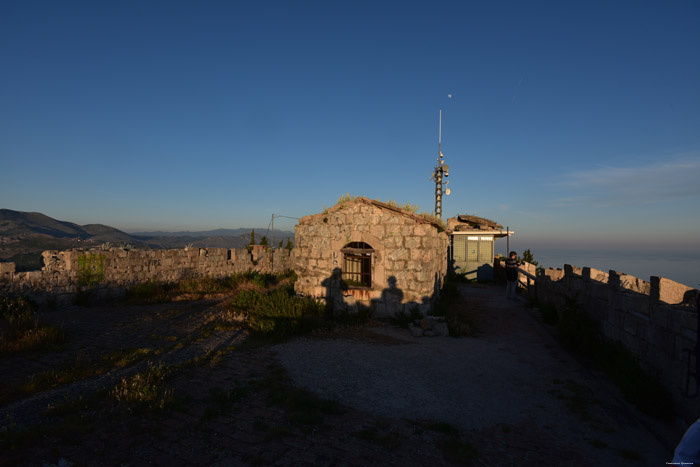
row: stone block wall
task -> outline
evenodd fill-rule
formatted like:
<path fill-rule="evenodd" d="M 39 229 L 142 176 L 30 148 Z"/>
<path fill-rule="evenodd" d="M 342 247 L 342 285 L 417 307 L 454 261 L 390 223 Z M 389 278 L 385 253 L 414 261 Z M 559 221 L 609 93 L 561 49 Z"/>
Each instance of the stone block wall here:
<path fill-rule="evenodd" d="M 287 250 L 275 250 L 274 255 L 264 248 L 254 248 L 250 253 L 247 249 L 201 248 L 158 250 L 128 250 L 113 248 L 108 250 L 94 249 L 77 249 L 62 251 L 43 251 L 44 266 L 40 271 L 16 272 L 14 263 L 0 263 L 0 294 L 28 296 L 42 305 L 53 303 L 60 307 L 74 303 L 76 295 L 79 291 L 91 290 L 100 299 L 122 297 L 132 285 L 151 281 L 160 282 L 173 282 L 188 278 L 205 277 L 219 278 L 246 271 L 271 272 L 277 273 L 292 269 L 291 253 Z"/>
<path fill-rule="evenodd" d="M 295 270 L 298 276 L 295 288 L 299 293 L 324 299 L 335 308 L 354 308 L 358 303 L 372 308 L 378 316 L 387 316 L 415 308 L 428 315 L 438 295 L 447 270 L 447 234 L 435 225 L 419 217 L 379 202 L 360 198 L 354 201 L 335 206 L 326 212 L 302 218 L 295 228 Z M 352 242 L 364 242 L 373 248 L 371 288 L 346 287 L 342 280 L 343 254 L 340 250 Z"/>
<path fill-rule="evenodd" d="M 666 388 L 670 391 L 682 413 L 700 415 L 700 400 L 684 397 L 687 368 L 687 354 L 683 349 L 694 349 L 696 345 L 698 316 L 694 298 L 699 291 L 663 277 L 651 277 L 649 282 L 612 270 L 607 273 L 588 267 L 580 268 L 567 264 L 563 269 L 543 269 L 537 279 L 536 289 L 530 289 L 530 293 L 536 293 L 539 301 L 550 303 L 558 307 L 564 306 L 567 297 L 575 299 L 599 324 L 601 330 L 607 338 L 620 342 L 637 356 L 641 364 L 649 371 L 659 375 Z"/>

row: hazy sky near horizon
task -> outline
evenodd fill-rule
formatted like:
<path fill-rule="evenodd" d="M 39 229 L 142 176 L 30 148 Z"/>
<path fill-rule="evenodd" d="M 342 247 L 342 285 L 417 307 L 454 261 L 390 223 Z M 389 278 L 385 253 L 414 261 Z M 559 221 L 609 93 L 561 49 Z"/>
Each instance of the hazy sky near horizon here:
<path fill-rule="evenodd" d="M 268 225 L 271 214 L 299 217 L 321 211 L 346 193 L 418 205 L 422 211 L 434 210 L 434 184 L 428 179 L 437 157 L 439 109 L 443 109 L 442 147 L 450 172 L 451 195 L 444 200 L 444 217 L 475 213 L 516 229 L 512 242 L 524 248 L 530 246 L 673 247 L 700 253 L 700 2 L 695 0 L 649 1 L 420 1 L 416 2 L 46 1 L 5 1 L 0 4 L 0 208 L 39 212 L 78 224 L 103 223 L 125 230 L 200 230 Z M 279 219 L 278 227 L 290 230 L 295 221 Z"/>

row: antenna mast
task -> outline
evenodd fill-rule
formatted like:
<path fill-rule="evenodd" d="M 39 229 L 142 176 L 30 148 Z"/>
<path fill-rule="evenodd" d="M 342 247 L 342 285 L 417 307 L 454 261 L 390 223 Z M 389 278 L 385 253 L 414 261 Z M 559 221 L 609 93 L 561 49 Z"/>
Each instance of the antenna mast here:
<path fill-rule="evenodd" d="M 439 119 L 439 134 L 438 149 L 439 155 L 437 159 L 438 163 L 431 174 L 431 180 L 435 182 L 435 208 L 434 212 L 435 216 L 442 218 L 442 207 L 443 185 L 443 179 L 448 177 L 449 173 L 449 166 L 444 163 L 444 157 L 441 151 L 441 110 L 440 108 Z M 446 196 L 450 194 L 450 190 L 448 187 L 445 191 Z M 450 184 L 448 180 L 444 181 L 444 185 Z"/>

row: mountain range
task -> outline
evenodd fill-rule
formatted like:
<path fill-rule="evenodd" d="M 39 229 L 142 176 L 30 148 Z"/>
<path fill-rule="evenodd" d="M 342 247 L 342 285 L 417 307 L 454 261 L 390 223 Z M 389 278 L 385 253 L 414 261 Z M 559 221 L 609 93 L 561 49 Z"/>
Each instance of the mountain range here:
<path fill-rule="evenodd" d="M 182 248 L 188 245 L 200 247 L 242 248 L 250 243 L 252 228 L 228 229 L 220 229 L 196 232 L 137 232 L 127 233 L 116 228 L 101 224 L 78 225 L 70 222 L 57 220 L 40 213 L 15 211 L 7 209 L 0 209 L 0 261 L 15 262 L 18 271 L 41 269 L 43 265 L 41 253 L 46 250 L 59 250 L 96 247 L 106 243 L 129 245 L 133 248 L 152 249 Z M 282 239 L 286 245 L 287 239 L 294 241 L 294 233 L 289 231 L 274 231 L 275 244 Z M 266 229 L 256 229 L 256 242 L 259 242 Z"/>

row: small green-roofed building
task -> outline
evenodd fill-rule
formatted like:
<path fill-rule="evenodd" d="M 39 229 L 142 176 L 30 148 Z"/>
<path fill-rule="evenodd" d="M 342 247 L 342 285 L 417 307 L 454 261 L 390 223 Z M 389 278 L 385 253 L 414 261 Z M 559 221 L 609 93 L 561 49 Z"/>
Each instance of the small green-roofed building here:
<path fill-rule="evenodd" d="M 493 280 L 494 273 L 495 240 L 512 234 L 515 232 L 505 230 L 501 225 L 491 220 L 471 215 L 458 215 L 457 217 L 448 219 L 448 229 L 450 233 L 449 264 L 451 271 L 457 274 L 465 275 L 467 279 L 486 280 Z"/>

